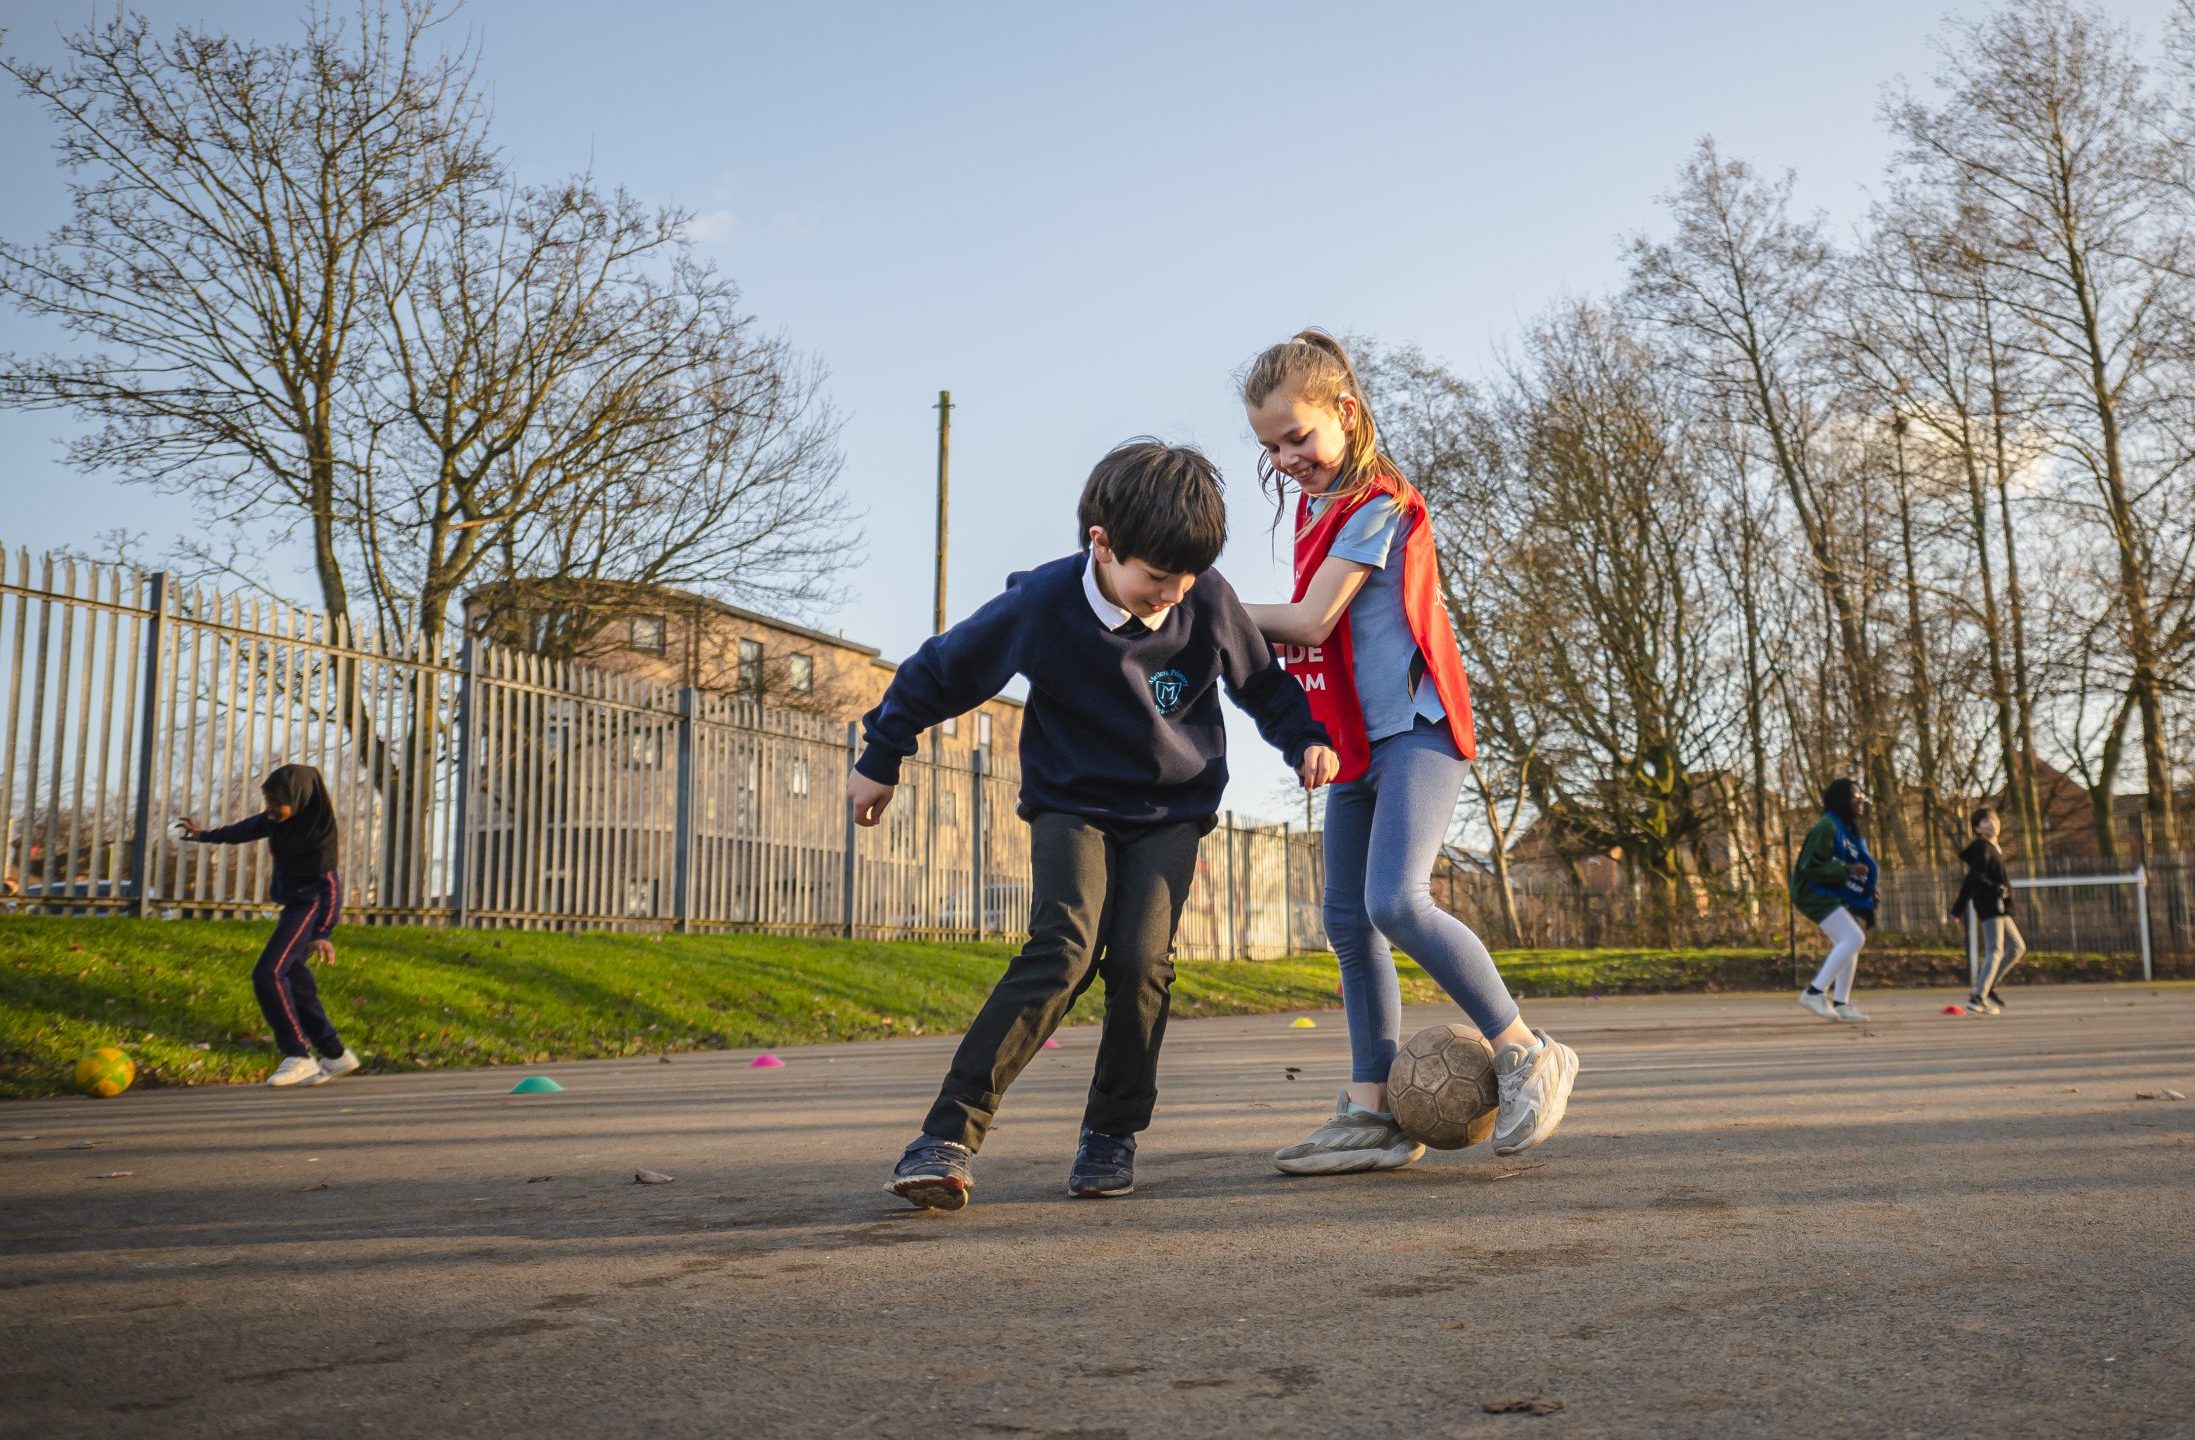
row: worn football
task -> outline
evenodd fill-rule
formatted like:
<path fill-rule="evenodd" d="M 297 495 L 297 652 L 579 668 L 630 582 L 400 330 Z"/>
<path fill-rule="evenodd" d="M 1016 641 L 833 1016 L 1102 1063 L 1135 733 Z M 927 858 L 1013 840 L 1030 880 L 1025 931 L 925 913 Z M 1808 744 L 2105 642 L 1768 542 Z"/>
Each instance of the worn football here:
<path fill-rule="evenodd" d="M 1436 1149 L 1459 1149 L 1486 1139 L 1495 1122 L 1499 1095 L 1492 1048 L 1478 1033 L 1460 1023 L 1429 1026 L 1411 1037 L 1399 1050 L 1389 1073 L 1387 1103 L 1403 1133 L 1410 1139 Z"/>

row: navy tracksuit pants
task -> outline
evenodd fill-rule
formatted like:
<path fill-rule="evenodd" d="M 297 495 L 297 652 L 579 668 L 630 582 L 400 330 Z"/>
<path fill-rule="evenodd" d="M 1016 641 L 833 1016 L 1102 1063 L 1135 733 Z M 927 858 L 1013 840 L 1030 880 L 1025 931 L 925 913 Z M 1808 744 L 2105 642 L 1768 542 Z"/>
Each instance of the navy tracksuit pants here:
<path fill-rule="evenodd" d="M 306 1057 L 317 1051 L 324 1057 L 337 1058 L 345 1048 L 321 1005 L 308 963 L 314 943 L 331 933 L 340 916 L 342 892 L 340 875 L 331 871 L 312 881 L 285 885 L 275 897 L 282 906 L 276 927 L 253 971 L 253 985 L 262 1011 L 283 1056 Z"/>

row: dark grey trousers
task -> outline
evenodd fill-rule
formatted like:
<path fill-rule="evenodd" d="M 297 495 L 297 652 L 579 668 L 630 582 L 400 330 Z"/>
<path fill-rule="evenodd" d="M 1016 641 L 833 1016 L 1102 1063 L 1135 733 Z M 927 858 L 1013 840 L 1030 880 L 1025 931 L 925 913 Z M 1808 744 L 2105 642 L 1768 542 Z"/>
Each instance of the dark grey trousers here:
<path fill-rule="evenodd" d="M 1047 812 L 1031 820 L 1033 899 L 1029 938 L 994 988 L 960 1044 L 939 1095 L 923 1124 L 923 1133 L 979 1148 L 1006 1090 L 1094 978 L 1104 978 L 1106 998 L 1095 1069 L 1083 1124 L 1102 1133 L 1125 1136 L 1147 1128 L 1155 1106 L 1157 1064 L 1170 1004 L 1172 937 L 1193 878 L 1200 837 L 1209 826 L 1195 821 L 1134 825 Z"/>

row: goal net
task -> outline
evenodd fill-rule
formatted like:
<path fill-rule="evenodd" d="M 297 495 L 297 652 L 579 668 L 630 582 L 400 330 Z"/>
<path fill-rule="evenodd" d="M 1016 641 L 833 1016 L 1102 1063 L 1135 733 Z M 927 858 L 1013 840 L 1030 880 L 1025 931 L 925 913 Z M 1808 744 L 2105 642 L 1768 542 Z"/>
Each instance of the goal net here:
<path fill-rule="evenodd" d="M 2030 952 L 2138 958 L 2142 980 L 2154 979 L 2149 908 L 2149 879 L 2145 866 L 2126 873 L 2081 875 L 2046 875 L 2011 880 L 2017 899 L 2013 916 Z M 1970 981 L 1978 983 L 1980 973 L 1979 928 L 1969 913 L 1966 925 Z"/>

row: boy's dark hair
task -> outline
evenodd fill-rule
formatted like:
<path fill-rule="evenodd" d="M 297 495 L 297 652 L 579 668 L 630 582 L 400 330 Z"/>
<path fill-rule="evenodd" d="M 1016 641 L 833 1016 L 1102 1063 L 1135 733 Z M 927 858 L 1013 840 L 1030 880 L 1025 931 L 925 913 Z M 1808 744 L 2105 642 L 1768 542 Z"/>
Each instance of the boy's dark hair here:
<path fill-rule="evenodd" d="M 1977 831 L 1983 820 L 1994 817 L 1995 813 L 1992 807 L 1985 805 L 1976 808 L 1970 815 L 1970 828 Z"/>
<path fill-rule="evenodd" d="M 1101 459 L 1088 477 L 1078 508 L 1078 546 L 1087 551 L 1091 526 L 1103 527 L 1116 560 L 1136 559 L 1165 572 L 1200 574 L 1211 567 L 1226 542 L 1227 524 L 1222 481 L 1215 465 L 1193 446 L 1169 446 L 1149 437 L 1139 437 L 1117 446 Z"/>

